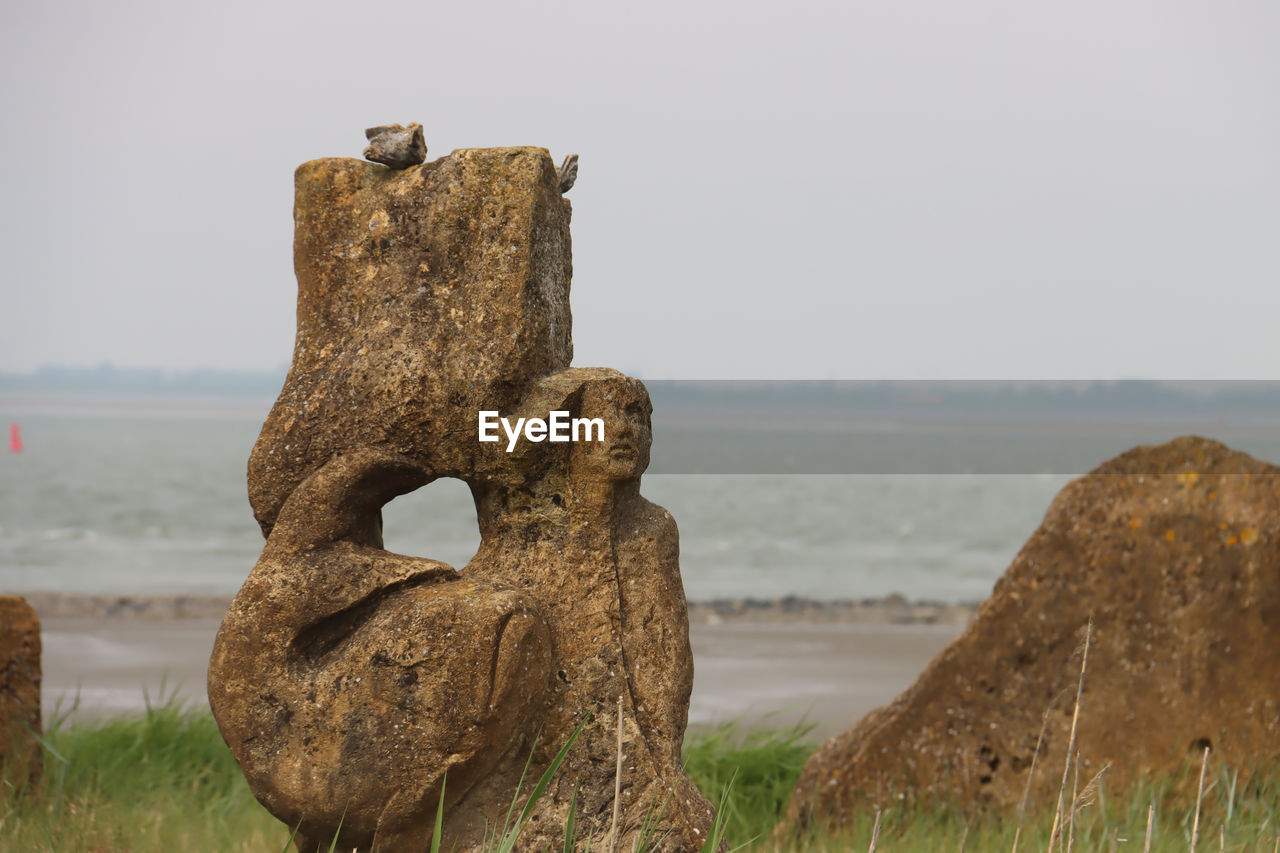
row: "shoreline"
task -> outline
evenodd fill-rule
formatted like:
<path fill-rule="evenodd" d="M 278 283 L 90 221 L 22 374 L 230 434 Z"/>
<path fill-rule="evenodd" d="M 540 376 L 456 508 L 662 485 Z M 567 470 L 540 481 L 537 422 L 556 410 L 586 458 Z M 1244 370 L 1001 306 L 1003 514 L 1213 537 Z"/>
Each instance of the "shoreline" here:
<path fill-rule="evenodd" d="M 721 598 L 688 602 L 690 624 L 717 625 L 727 623 L 802 624 L 946 625 L 965 626 L 980 605 L 976 602 L 911 601 L 900 595 L 891 595 L 881 598 L 823 600 L 793 596 L 774 598 Z M 173 621 L 221 619 L 231 602 L 233 596 L 201 595 L 157 595 L 47 592 L 19 592 L 33 607 L 41 619 L 68 620 L 81 619 L 163 622 Z"/>
<path fill-rule="evenodd" d="M 813 724 L 812 738 L 821 740 L 842 731 L 871 709 L 888 703 L 913 682 L 928 661 L 963 631 L 976 607 L 967 605 L 909 602 L 899 596 L 860 601 L 818 601 L 800 598 L 719 600 L 690 603 L 690 638 L 696 665 L 689 715 L 690 726 L 712 726 L 730 721 L 768 727 Z M 64 717 L 76 723 L 142 711 L 159 699 L 175 699 L 190 707 L 208 707 L 205 687 L 209 655 L 230 596 L 184 596 L 92 595 L 73 593 L 31 593 L 26 596 L 42 620 L 42 703 L 47 720 Z"/>

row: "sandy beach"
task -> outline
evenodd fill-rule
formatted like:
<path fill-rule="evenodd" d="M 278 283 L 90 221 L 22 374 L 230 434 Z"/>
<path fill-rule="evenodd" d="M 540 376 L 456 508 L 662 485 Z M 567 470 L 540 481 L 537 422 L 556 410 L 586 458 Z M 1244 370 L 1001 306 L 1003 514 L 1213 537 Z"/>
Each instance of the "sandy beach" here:
<path fill-rule="evenodd" d="M 941 620 L 934 609 L 892 601 L 849 605 L 711 603 L 692 606 L 691 634 L 695 660 L 695 681 L 690 713 L 691 727 L 741 719 L 746 724 L 784 725 L 804 719 L 816 724 L 812 737 L 824 738 L 838 732 L 872 708 L 888 702 L 911 683 L 927 662 L 963 629 L 965 610 L 947 610 Z M 78 721 L 144 710 L 147 702 L 170 694 L 193 706 L 204 706 L 207 661 L 225 602 L 215 599 L 96 599 L 31 595 L 42 617 L 44 648 L 43 700 L 46 722 L 63 713 Z"/>
<path fill-rule="evenodd" d="M 691 726 L 739 719 L 748 724 L 782 725 L 803 719 L 816 725 L 811 737 L 824 739 L 841 731 L 870 710 L 890 701 L 911 684 L 927 663 L 962 631 L 962 624 L 880 624 L 863 622 L 810 624 L 733 622 L 716 625 L 695 624 L 690 628 L 695 662 L 695 678 L 690 714 Z"/>

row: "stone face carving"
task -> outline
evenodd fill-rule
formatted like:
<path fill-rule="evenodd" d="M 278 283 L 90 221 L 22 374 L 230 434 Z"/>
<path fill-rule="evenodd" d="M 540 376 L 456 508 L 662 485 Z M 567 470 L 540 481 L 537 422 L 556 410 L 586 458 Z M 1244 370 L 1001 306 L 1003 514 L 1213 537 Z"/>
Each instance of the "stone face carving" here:
<path fill-rule="evenodd" d="M 821 823 L 844 823 L 857 811 L 897 802 L 899 796 L 938 796 L 974 806 L 1016 809 L 1022 797 L 1045 711 L 1052 705 L 1031 790 L 1033 803 L 1052 809 L 1058 794 L 1080 668 L 1077 650 L 1090 615 L 1095 619 L 1078 729 L 1082 781 L 1109 762 L 1107 795 L 1123 797 L 1143 773 L 1176 774 L 1211 744 L 1215 766 L 1239 770 L 1241 785 L 1280 744 L 1280 469 L 1206 439 L 1192 437 L 1129 451 L 1065 487 L 965 632 L 937 657 L 906 692 L 826 743 L 809 760 L 797 784 L 780 835 Z M 1195 800 L 1195 777 L 1190 775 L 1186 795 Z"/>
<path fill-rule="evenodd" d="M 674 519 L 638 493 L 651 442 L 648 396 L 640 382 L 608 369 L 569 369 L 569 206 L 560 195 L 556 170 L 542 149 L 463 150 L 425 166 L 393 172 L 353 161 L 321 160 L 298 168 L 295 255 L 299 284 L 298 336 L 293 367 L 250 458 L 250 497 L 268 543 L 220 628 L 210 665 L 209 696 L 218 724 L 257 796 L 274 815 L 299 830 L 298 850 L 326 849 L 339 830 L 341 849 L 421 850 L 429 838 L 444 783 L 445 848 L 476 849 L 502 824 L 524 771 L 536 780 L 580 723 L 586 724 L 525 829 L 518 849 L 561 848 L 574 790 L 581 839 L 605 837 L 613 814 L 619 697 L 622 709 L 623 766 L 619 849 L 629 849 L 644 820 L 660 815 L 662 850 L 698 850 L 713 822 L 713 809 L 685 777 L 679 760 L 693 673 Z M 444 475 L 464 479 L 474 494 L 483 544 L 461 571 L 434 560 L 392 554 L 381 547 L 380 509 L 387 501 Z M 476 421 L 481 409 L 545 419 L 552 410 L 603 420 L 605 441 L 481 444 Z"/>
<path fill-rule="evenodd" d="M 32 782 L 39 776 L 42 766 L 42 753 L 38 742 L 31 734 L 41 734 L 41 635 L 39 618 L 27 601 L 19 596 L 0 596 L 0 771 L 11 784 L 20 784 L 22 776 Z"/>

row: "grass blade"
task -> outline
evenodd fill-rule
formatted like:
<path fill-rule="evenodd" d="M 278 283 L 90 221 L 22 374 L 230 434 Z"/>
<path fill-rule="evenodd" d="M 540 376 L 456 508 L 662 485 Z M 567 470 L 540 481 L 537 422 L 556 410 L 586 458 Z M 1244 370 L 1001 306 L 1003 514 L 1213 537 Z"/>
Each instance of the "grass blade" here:
<path fill-rule="evenodd" d="M 731 777 L 722 794 L 717 809 L 716 816 L 711 829 L 701 848 L 701 853 L 717 853 L 724 838 L 726 824 L 727 804 L 736 776 L 736 771 L 734 777 Z"/>
<path fill-rule="evenodd" d="M 623 760 L 623 696 L 619 695 L 617 701 L 617 740 L 614 797 L 611 823 L 609 833 L 608 853 L 617 853 L 618 827 L 620 812 L 620 802 Z"/>
<path fill-rule="evenodd" d="M 439 853 L 442 841 L 442 829 L 447 777 L 447 771 L 442 777 L 442 781 L 437 810 L 430 848 L 430 853 Z"/>
<path fill-rule="evenodd" d="M 1072 853 L 1074 845 L 1074 833 L 1075 817 L 1080 796 L 1079 785 L 1079 775 L 1080 755 L 1077 749 L 1074 760 L 1073 787 L 1072 806 L 1069 812 L 1068 821 L 1066 853 Z"/>
<path fill-rule="evenodd" d="M 292 830 L 284 846 L 281 851 L 281 853 L 288 853 L 289 849 L 292 845 L 300 829 L 300 820 L 299 822 Z"/>
<path fill-rule="evenodd" d="M 553 759 L 532 791 L 515 824 L 508 829 L 497 847 L 497 853 L 511 853 L 525 824 L 530 816 L 537 802 L 548 786 L 589 719 L 587 715 L 580 723 Z"/>
<path fill-rule="evenodd" d="M 336 829 L 328 850 L 328 853 L 335 853 L 343 824 L 345 820 L 345 807 L 343 813 L 340 818 L 339 823 Z"/>
<path fill-rule="evenodd" d="M 1042 720 L 1041 728 L 1039 732 L 1024 791 L 1019 807 L 1017 823 L 1015 830 L 1011 853 L 1017 853 L 1018 846 L 1027 808 L 1032 783 L 1047 726 L 1052 710 L 1064 693 L 1060 693 L 1046 708 Z M 964 845 L 962 840 L 962 851 Z"/>
<path fill-rule="evenodd" d="M 1194 853 L 1197 843 L 1204 786 L 1205 774 L 1210 747 L 1206 745 L 1203 752 L 1202 763 L 1199 779 L 1195 813 L 1190 843 L 1190 852 Z"/>
<path fill-rule="evenodd" d="M 1065 804 L 1065 793 L 1076 745 L 1077 729 L 1084 682 L 1091 639 L 1093 620 L 1092 614 L 1088 621 L 1083 648 L 1081 670 L 1073 713 L 1065 765 L 1059 793 L 1053 827 L 1047 853 L 1052 853 L 1062 833 L 1062 821 Z"/>
<path fill-rule="evenodd" d="M 655 811 L 651 810 L 642 821 L 640 830 L 635 839 L 633 846 L 633 853 L 649 853 L 657 848 L 671 831 L 664 832 L 661 836 L 657 836 L 657 832 L 668 804 L 674 793 L 674 786 L 668 790 L 661 806 Z"/>
<path fill-rule="evenodd" d="M 564 853 L 574 853 L 576 841 L 576 813 L 579 785 L 576 781 L 569 808 L 566 825 L 564 847 L 563 849 Z M 432 853 L 438 853 L 438 851 L 433 850 Z"/>

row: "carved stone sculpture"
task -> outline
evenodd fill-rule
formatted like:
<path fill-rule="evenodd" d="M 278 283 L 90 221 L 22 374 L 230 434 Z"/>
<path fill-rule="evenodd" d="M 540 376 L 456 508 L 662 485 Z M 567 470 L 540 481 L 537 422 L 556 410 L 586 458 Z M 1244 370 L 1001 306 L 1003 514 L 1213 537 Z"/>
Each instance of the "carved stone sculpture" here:
<path fill-rule="evenodd" d="M 561 848 L 574 795 L 580 839 L 600 842 L 612 828 L 620 720 L 623 766 L 617 848 L 629 850 L 645 821 L 657 821 L 662 851 L 699 850 L 714 821 L 713 809 L 685 777 L 679 760 L 693 674 L 675 521 L 638 494 L 651 443 L 648 397 L 640 382 L 608 369 L 571 369 L 568 211 L 551 158 L 541 149 L 462 150 L 432 163 L 397 172 L 351 160 L 318 160 L 297 170 L 295 261 L 299 282 L 298 333 L 292 370 L 250 457 L 250 500 L 268 542 L 223 621 L 209 667 L 209 698 L 222 731 L 259 801 L 298 832 L 298 850 L 339 849 L 421 850 L 429 839 L 443 788 L 445 849 L 474 850 L 502 826 L 522 775 L 536 780 L 580 724 L 582 731 L 523 831 L 518 849 Z M 389 553 L 382 548 L 380 508 L 393 498 L 445 476 L 466 480 L 475 498 L 482 541 L 476 557 L 459 571 L 438 561 Z M 477 441 L 480 410 L 544 419 L 554 410 L 603 422 L 604 441 L 491 443 Z"/>
<path fill-rule="evenodd" d="M 887 707 L 875 710 L 814 752 L 799 779 L 779 837 L 821 824 L 839 824 L 902 800 L 938 798 L 976 809 L 1016 810 L 1023 796 L 1043 723 L 1044 735 L 1030 790 L 1032 804 L 1052 811 L 1059 794 L 1081 664 L 1076 653 L 1091 615 L 1094 621 L 1078 728 L 1081 785 L 1108 762 L 1106 796 L 1124 798 L 1145 774 L 1163 778 L 1199 766 L 1204 746 L 1212 746 L 1214 767 L 1229 769 L 1245 785 L 1280 747 L 1280 469 L 1206 439 L 1188 436 L 1159 446 L 1135 448 L 1065 486 L 965 632 L 936 657 L 910 688 Z M 1188 808 L 1196 797 L 1194 773 L 1185 774 Z"/>

